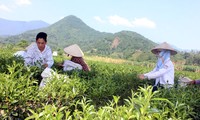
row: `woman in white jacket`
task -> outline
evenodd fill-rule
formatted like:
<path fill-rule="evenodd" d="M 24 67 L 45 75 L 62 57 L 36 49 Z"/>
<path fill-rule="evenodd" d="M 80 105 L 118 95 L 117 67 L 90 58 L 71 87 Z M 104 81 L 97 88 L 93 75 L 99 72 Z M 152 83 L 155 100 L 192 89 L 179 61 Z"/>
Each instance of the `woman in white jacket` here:
<path fill-rule="evenodd" d="M 168 43 L 165 42 L 161 44 L 152 49 L 151 52 L 155 54 L 157 57 L 158 58 L 156 66 L 152 71 L 144 74 L 140 74 L 139 77 L 139 78 L 143 80 L 143 79 L 147 79 L 149 80 L 154 79 L 156 80 L 153 88 L 153 91 L 157 90 L 157 87 L 161 87 L 168 88 L 172 87 L 174 84 L 174 66 L 170 58 L 171 55 L 173 55 L 177 54 L 177 50 L 176 52 Z"/>
<path fill-rule="evenodd" d="M 65 48 L 64 49 L 65 53 L 69 56 L 71 56 L 71 59 L 69 60 L 65 60 L 62 64 L 58 64 L 58 65 L 63 67 L 63 71 L 70 71 L 75 69 L 82 70 L 87 72 L 90 71 L 90 68 L 83 58 L 84 55 L 82 51 L 78 45 L 76 44 L 74 44 L 69 46 Z"/>

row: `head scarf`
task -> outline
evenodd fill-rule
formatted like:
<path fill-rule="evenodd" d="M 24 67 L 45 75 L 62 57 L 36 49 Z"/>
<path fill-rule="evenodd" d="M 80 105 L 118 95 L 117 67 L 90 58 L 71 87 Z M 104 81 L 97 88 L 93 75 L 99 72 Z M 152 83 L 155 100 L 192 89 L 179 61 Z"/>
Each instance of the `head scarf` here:
<path fill-rule="evenodd" d="M 165 62 L 170 59 L 171 52 L 168 50 L 161 50 L 160 54 L 159 52 L 158 62 L 157 60 L 156 70 L 158 70 L 164 67 Z"/>

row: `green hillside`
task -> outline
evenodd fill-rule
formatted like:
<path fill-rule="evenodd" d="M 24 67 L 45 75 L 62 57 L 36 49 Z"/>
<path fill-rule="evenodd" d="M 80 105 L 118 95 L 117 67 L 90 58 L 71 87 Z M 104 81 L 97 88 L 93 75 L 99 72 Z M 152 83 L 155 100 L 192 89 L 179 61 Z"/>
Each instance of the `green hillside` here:
<path fill-rule="evenodd" d="M 48 44 L 55 50 L 61 49 L 61 50 L 65 47 L 72 44 L 78 44 L 82 49 L 85 53 L 90 54 L 106 56 L 114 57 L 119 58 L 123 58 L 127 59 L 132 58 L 132 56 L 135 52 L 140 51 L 146 52 L 150 50 L 156 43 L 135 32 L 129 31 L 122 31 L 114 34 L 110 33 L 100 32 L 92 28 L 87 25 L 80 19 L 75 16 L 71 15 L 70 15 L 53 24 L 48 27 L 31 31 L 24 32 L 23 34 L 18 35 L 9 37 L 1 40 L 2 43 L 17 43 L 21 41 L 21 40 L 25 40 L 29 42 L 35 41 L 35 37 L 38 32 L 42 31 L 47 32 L 48 36 Z"/>

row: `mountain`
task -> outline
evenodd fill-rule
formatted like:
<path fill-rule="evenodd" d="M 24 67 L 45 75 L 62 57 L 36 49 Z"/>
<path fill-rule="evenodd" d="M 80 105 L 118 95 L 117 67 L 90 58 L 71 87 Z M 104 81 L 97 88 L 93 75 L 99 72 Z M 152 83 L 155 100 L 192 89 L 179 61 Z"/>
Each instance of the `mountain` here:
<path fill-rule="evenodd" d="M 63 48 L 69 45 L 74 44 L 78 44 L 85 53 L 97 55 L 101 55 L 114 57 L 121 58 L 129 58 L 136 52 L 140 51 L 149 52 L 152 47 L 156 45 L 154 42 L 135 32 L 129 31 L 123 31 L 116 33 L 112 33 L 100 32 L 90 27 L 84 23 L 81 19 L 76 17 L 77 16 L 70 15 L 51 25 L 47 27 L 39 29 L 28 31 L 18 35 L 8 37 L 0 41 L 0 42 L 5 43 L 17 43 L 21 41 L 21 40 L 25 40 L 31 42 L 35 41 L 35 37 L 38 32 L 42 31 L 47 33 L 48 35 L 48 45 L 49 45 L 54 49 L 59 50 L 57 49 L 63 50 Z"/>
<path fill-rule="evenodd" d="M 15 35 L 25 32 L 25 31 L 37 29 L 49 26 L 49 24 L 43 21 L 28 21 L 30 22 L 22 21 L 14 21 L 8 20 L 1 18 L 0 19 L 0 36 L 6 36 Z"/>

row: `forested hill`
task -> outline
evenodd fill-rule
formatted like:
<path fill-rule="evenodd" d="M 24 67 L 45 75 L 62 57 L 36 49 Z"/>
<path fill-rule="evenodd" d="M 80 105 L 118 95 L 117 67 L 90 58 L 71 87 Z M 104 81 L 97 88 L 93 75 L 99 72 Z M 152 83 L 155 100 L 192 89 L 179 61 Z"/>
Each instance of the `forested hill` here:
<path fill-rule="evenodd" d="M 122 58 L 129 58 L 134 54 L 139 51 L 143 51 L 145 52 L 150 51 L 151 48 L 157 44 L 154 42 L 135 32 L 129 31 L 122 31 L 114 34 L 112 33 L 100 32 L 92 28 L 87 25 L 80 19 L 75 16 L 71 15 L 70 15 L 51 25 L 47 27 L 40 29 L 25 32 L 21 34 L 2 39 L 1 40 L 2 43 L 18 43 L 23 40 L 30 42 L 35 41 L 35 37 L 38 32 L 42 31 L 47 32 L 48 36 L 48 44 L 54 49 L 62 49 L 67 46 L 71 44 L 75 44 L 75 43 L 79 45 L 85 53 L 91 54 L 108 56 Z"/>

